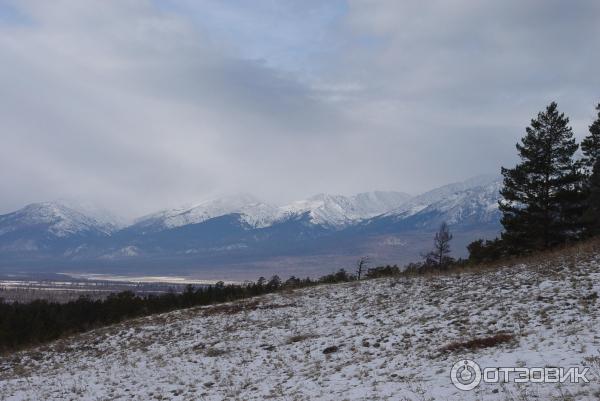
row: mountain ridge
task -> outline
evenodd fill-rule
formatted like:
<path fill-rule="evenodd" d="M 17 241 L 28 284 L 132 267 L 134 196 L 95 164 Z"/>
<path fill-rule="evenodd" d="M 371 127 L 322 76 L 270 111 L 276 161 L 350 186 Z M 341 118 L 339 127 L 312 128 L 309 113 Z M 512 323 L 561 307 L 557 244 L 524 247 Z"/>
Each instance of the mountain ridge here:
<path fill-rule="evenodd" d="M 167 209 L 138 219 L 131 225 L 118 229 L 62 205 L 53 203 L 32 204 L 18 211 L 0 216 L 0 268 L 10 265 L 37 266 L 52 262 L 57 265 L 90 266 L 113 264 L 126 268 L 135 261 L 149 266 L 160 262 L 167 266 L 220 266 L 235 263 L 241 265 L 276 259 L 287 260 L 330 258 L 338 263 L 360 254 L 367 254 L 382 262 L 401 261 L 414 257 L 429 244 L 431 233 L 445 220 L 455 232 L 457 256 L 464 254 L 464 246 L 476 236 L 492 236 L 499 231 L 498 192 L 501 183 L 497 177 L 482 177 L 441 187 L 413 197 L 395 191 L 376 191 L 349 196 L 321 194 L 280 207 L 268 204 L 248 194 L 209 199 L 186 208 Z"/>

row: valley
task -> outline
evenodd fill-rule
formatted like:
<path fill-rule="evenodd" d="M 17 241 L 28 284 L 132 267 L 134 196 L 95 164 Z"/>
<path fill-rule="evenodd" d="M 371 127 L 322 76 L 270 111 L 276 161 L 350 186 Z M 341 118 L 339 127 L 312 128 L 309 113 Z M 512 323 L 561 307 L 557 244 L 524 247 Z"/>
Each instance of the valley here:
<path fill-rule="evenodd" d="M 26 400 L 208 400 L 357 400 L 422 401 L 427 400 L 470 401 L 597 400 L 600 395 L 600 349 L 598 301 L 600 277 L 600 245 L 597 240 L 564 249 L 487 267 L 483 266 L 435 274 L 393 277 L 285 291 L 227 304 L 187 309 L 136 319 L 0 357 L 0 398 L 7 401 Z M 483 383 L 472 391 L 459 390 L 450 380 L 451 367 L 466 357 L 482 366 L 558 367 L 589 366 L 588 383 Z"/>

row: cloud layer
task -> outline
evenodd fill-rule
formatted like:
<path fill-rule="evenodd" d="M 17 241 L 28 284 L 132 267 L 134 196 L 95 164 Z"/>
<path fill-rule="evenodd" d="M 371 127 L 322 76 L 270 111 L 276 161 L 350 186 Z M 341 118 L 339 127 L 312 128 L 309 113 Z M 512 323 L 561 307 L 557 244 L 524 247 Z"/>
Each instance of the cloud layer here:
<path fill-rule="evenodd" d="M 592 1 L 477 2 L 473 1 L 357 1 L 255 2 L 229 1 L 61 0 L 52 2 L 0 0 L 0 189 L 0 214 L 29 202 L 59 198 L 90 200 L 134 217 L 165 206 L 195 201 L 220 192 L 250 192 L 278 203 L 320 192 L 348 193 L 374 189 L 395 189 L 414 192 L 472 175 L 497 172 L 500 165 L 514 163 L 514 145 L 531 117 L 553 99 L 558 101 L 581 137 L 593 117 L 593 106 L 599 99 L 599 3 Z"/>

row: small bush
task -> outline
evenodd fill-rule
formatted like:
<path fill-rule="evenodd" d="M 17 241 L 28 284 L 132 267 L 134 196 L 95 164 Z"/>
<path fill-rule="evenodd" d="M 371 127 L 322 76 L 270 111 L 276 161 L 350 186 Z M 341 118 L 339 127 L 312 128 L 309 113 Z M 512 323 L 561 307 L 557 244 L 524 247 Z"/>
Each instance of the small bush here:
<path fill-rule="evenodd" d="M 366 278 L 375 278 L 395 276 L 400 274 L 400 270 L 396 264 L 392 266 L 388 265 L 387 266 L 383 266 L 371 268 L 368 269 L 366 276 Z"/>
<path fill-rule="evenodd" d="M 326 348 L 322 351 L 323 353 L 324 354 L 330 354 L 338 351 L 339 349 L 339 347 L 337 346 L 331 346 Z"/>

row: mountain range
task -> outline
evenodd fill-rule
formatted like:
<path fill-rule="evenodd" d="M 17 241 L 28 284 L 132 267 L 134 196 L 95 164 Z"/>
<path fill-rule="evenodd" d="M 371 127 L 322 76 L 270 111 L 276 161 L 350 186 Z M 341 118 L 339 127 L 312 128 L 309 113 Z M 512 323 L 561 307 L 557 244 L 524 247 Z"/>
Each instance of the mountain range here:
<path fill-rule="evenodd" d="M 369 256 L 374 263 L 404 263 L 415 260 L 431 246 L 433 233 L 444 220 L 454 233 L 453 249 L 456 256 L 464 256 L 466 244 L 479 237 L 494 237 L 500 230 L 497 204 L 501 182 L 498 177 L 480 176 L 462 182 L 446 185 L 416 196 L 390 191 L 376 191 L 349 196 L 321 194 L 282 206 L 268 204 L 247 193 L 205 200 L 194 205 L 160 211 L 137 219 L 125 225 L 106 214 L 89 212 L 84 208 L 64 202 L 47 202 L 31 204 L 17 211 L 0 216 L 0 272 L 31 270 L 50 272 L 75 271 L 211 275 L 221 277 L 254 278 L 261 273 L 315 274 L 343 267 L 350 268 L 356 257 Z"/>

